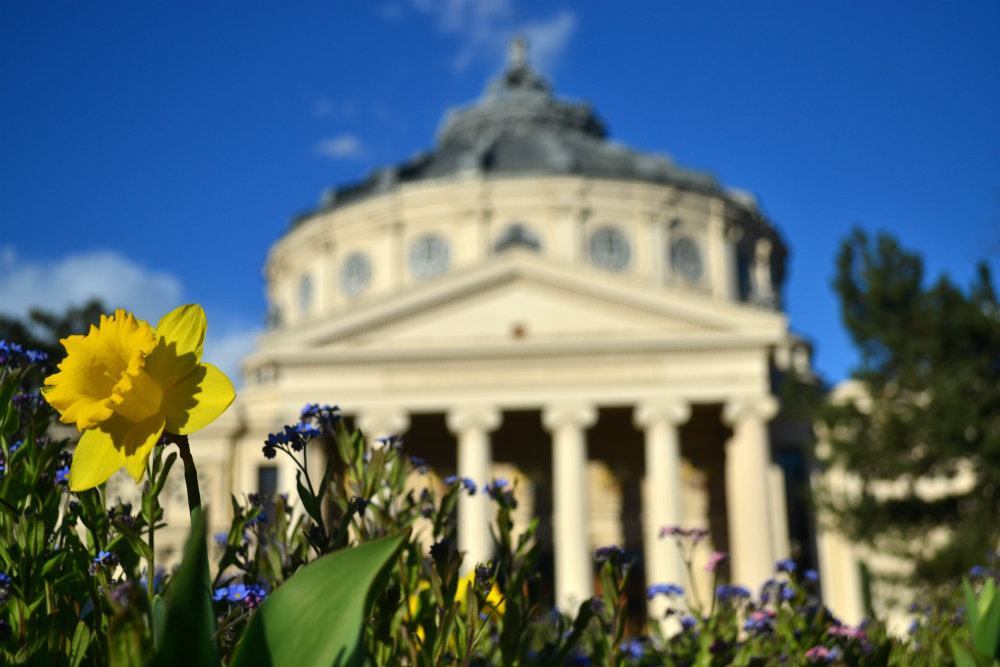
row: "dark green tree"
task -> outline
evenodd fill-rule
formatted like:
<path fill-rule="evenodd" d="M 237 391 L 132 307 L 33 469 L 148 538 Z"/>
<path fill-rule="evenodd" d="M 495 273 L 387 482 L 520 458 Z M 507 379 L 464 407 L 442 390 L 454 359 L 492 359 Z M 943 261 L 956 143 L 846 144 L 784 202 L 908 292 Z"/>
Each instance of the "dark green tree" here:
<path fill-rule="evenodd" d="M 903 249 L 892 237 L 880 233 L 873 241 L 857 229 L 844 242 L 838 254 L 835 286 L 840 298 L 844 323 L 861 355 L 853 374 L 867 399 L 838 405 L 831 402 L 820 412 L 829 447 L 818 452 L 828 465 L 840 465 L 860 482 L 855 494 L 839 496 L 830 509 L 841 530 L 853 539 L 913 560 L 915 582 L 931 589 L 954 581 L 972 566 L 984 564 L 1000 542 L 1000 308 L 986 263 L 981 263 L 973 283 L 965 290 L 943 277 L 931 285 L 925 284 L 921 258 Z M 930 539 L 937 531 L 943 540 Z"/>

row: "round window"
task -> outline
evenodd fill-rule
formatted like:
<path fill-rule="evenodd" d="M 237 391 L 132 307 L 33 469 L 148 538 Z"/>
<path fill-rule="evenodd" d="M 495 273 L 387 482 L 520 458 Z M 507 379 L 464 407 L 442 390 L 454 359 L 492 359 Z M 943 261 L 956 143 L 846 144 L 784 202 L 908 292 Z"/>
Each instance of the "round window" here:
<path fill-rule="evenodd" d="M 623 233 L 614 227 L 605 227 L 597 230 L 589 237 L 589 252 L 591 261 L 596 265 L 614 271 L 622 271 L 629 265 L 631 254 L 629 242 Z"/>
<path fill-rule="evenodd" d="M 436 276 L 445 272 L 448 268 L 450 260 L 450 252 L 448 244 L 442 237 L 435 235 L 426 235 L 415 240 L 409 250 L 409 263 L 411 272 L 416 279 L 424 279 Z"/>
<path fill-rule="evenodd" d="M 340 288 L 347 297 L 354 297 L 362 293 L 367 287 L 371 278 L 371 263 L 366 255 L 358 251 L 349 255 L 342 264 L 340 272 Z"/>

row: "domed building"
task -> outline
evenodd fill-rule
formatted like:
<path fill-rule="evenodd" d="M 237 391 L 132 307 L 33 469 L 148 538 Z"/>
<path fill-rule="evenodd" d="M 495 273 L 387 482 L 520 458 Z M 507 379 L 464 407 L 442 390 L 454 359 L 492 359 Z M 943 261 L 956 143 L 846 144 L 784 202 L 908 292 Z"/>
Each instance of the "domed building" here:
<path fill-rule="evenodd" d="M 557 604 L 564 608 L 594 593 L 594 548 L 616 543 L 635 556 L 645 584 L 686 581 L 673 540 L 658 537 L 662 526 L 708 527 L 709 548 L 732 552 L 732 581 L 755 585 L 772 575 L 775 560 L 793 555 L 810 561 L 807 518 L 790 491 L 802 477 L 802 425 L 782 421 L 776 386 L 789 371 L 810 377 L 809 346 L 791 333 L 780 300 L 787 250 L 779 234 L 749 194 L 724 187 L 709 174 L 680 167 L 667 157 L 640 152 L 609 140 L 606 125 L 590 106 L 561 99 L 528 63 L 524 41 L 514 41 L 506 68 L 475 103 L 446 113 L 432 151 L 323 194 L 320 206 L 297 217 L 271 248 L 264 266 L 271 324 L 244 365 L 245 384 L 232 411 L 205 433 L 219 439 L 216 484 L 219 493 L 294 490 L 294 468 L 259 455 L 266 435 L 295 420 L 305 403 L 336 403 L 369 438 L 403 434 L 407 451 L 426 459 L 440 477 L 455 474 L 483 483 L 501 477 L 517 484 L 519 525 L 536 518 Z M 489 559 L 491 507 L 485 495 L 461 497 L 458 538 L 469 564 Z"/>

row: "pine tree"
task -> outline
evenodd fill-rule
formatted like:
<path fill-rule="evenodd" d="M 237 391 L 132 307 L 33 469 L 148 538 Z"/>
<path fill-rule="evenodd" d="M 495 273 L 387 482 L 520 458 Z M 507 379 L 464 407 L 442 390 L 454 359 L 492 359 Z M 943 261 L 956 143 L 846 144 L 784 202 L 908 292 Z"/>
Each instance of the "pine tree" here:
<path fill-rule="evenodd" d="M 880 234 L 873 242 L 857 229 L 844 242 L 838 255 L 835 286 L 840 298 L 844 323 L 859 351 L 861 360 L 852 375 L 861 385 L 866 400 L 826 406 L 820 413 L 829 447 L 822 454 L 826 464 L 840 466 L 859 481 L 857 493 L 841 500 L 834 513 L 839 529 L 853 539 L 913 560 L 915 582 L 933 587 L 951 582 L 975 565 L 983 564 L 1000 540 L 1000 308 L 986 263 L 980 264 L 973 284 L 964 291 L 944 277 L 926 287 L 921 258 L 901 248 L 892 237 Z"/>

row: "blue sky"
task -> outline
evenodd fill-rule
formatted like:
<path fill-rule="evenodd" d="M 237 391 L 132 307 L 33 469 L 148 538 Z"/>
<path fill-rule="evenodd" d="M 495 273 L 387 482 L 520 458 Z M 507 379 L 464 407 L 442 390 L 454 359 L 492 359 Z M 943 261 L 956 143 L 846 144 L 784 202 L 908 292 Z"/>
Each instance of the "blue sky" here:
<path fill-rule="evenodd" d="M 553 80 L 559 95 L 591 101 L 608 124 L 613 139 L 643 150 L 668 154 L 682 165 L 709 170 L 727 185 L 754 192 L 792 250 L 784 297 L 793 330 L 815 342 L 815 364 L 827 382 L 845 378 L 856 358 L 843 331 L 831 283 L 837 246 L 853 226 L 888 231 L 924 257 L 929 279 L 942 273 L 966 285 L 979 258 L 1000 274 L 1000 3 L 842 2 L 576 2 L 516 3 L 511 0 L 409 0 L 363 3 L 313 2 L 7 2 L 0 4 L 0 311 L 21 315 L 31 304 L 57 309 L 95 294 L 153 320 L 180 302 L 200 302 L 209 314 L 207 358 L 232 371 L 259 329 L 265 307 L 261 269 L 268 248 L 296 213 L 314 205 L 325 186 L 357 180 L 373 169 L 429 148 L 445 108 L 474 100 L 503 63 L 506 41 L 517 30 L 530 36 L 534 63 Z"/>

